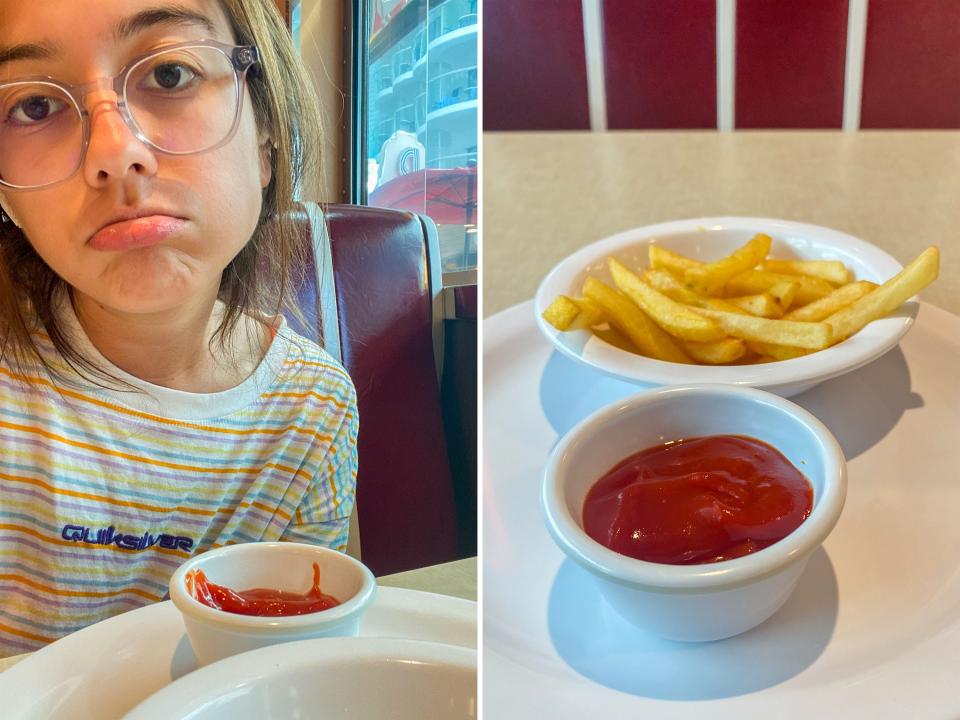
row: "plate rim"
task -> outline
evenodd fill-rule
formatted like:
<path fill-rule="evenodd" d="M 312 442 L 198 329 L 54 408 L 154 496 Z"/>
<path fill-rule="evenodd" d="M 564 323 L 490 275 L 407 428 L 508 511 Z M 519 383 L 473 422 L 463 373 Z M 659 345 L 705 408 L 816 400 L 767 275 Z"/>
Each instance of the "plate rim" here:
<path fill-rule="evenodd" d="M 109 618 L 70 634 L 42 648 L 0 674 L 0 697 L 15 699 L 13 703 L 5 705 L 5 712 L 18 712 L 22 715 L 3 715 L 12 719 L 23 716 L 34 717 L 30 710 L 40 701 L 52 698 L 28 697 L 35 687 L 49 687 L 58 679 L 93 677 L 91 671 L 85 670 L 70 676 L 58 672 L 51 681 L 50 666 L 57 670 L 79 656 L 88 666 L 107 652 L 102 641 L 126 630 L 134 630 L 146 623 L 160 623 L 176 631 L 178 638 L 186 637 L 182 616 L 170 600 L 147 605 Z M 474 630 L 472 647 L 476 647 L 479 638 L 477 602 L 451 595 L 399 587 L 379 586 L 369 612 L 398 613 L 423 609 L 433 617 L 448 622 L 451 629 L 461 622 L 471 624 Z M 145 682 L 143 675 L 137 668 L 138 660 L 148 659 L 155 663 L 158 658 L 148 649 L 132 642 L 135 651 L 123 657 L 124 666 L 133 668 L 129 673 L 133 682 Z M 71 684 L 71 692 L 55 699 L 62 704 L 76 691 L 83 691 L 87 684 Z M 173 656 L 163 656 L 161 665 L 168 666 Z M 361 621 L 360 637 L 374 637 L 364 633 L 364 625 Z M 172 681 L 168 679 L 161 687 L 167 687 Z M 161 688 L 151 688 L 150 695 Z M 138 702 L 145 700 L 148 695 L 144 695 Z M 73 662 L 73 666 L 85 664 Z"/>
<path fill-rule="evenodd" d="M 498 678 L 499 683 L 507 682 L 509 698 L 518 691 L 510 682 L 541 682 L 543 687 L 558 690 L 568 686 L 570 695 L 563 694 L 562 707 L 581 708 L 594 705 L 604 697 L 611 700 L 611 708 L 655 709 L 666 717 L 692 717 L 707 708 L 715 709 L 718 717 L 741 717 L 744 709 L 759 712 L 758 707 L 769 711 L 768 693 L 780 693 L 781 684 L 742 695 L 683 702 L 653 697 L 627 696 L 624 702 L 617 701 L 618 691 L 605 688 L 574 670 L 578 683 L 562 685 L 553 670 L 570 667 L 551 645 L 547 655 L 539 655 L 543 648 L 538 644 L 532 648 L 543 661 L 544 665 L 532 666 L 520 660 L 501 643 L 489 646 L 491 638 L 504 630 L 499 614 L 484 624 L 484 654 L 485 676 Z M 485 390 L 493 396 L 503 391 L 495 388 L 494 378 L 508 372 L 516 373 L 516 351 L 541 343 L 540 338 L 531 332 L 533 300 L 525 300 L 484 318 L 488 328 L 484 335 L 484 367 L 490 370 Z M 920 302 L 924 310 L 924 335 L 929 341 L 946 342 L 960 351 L 955 330 L 960 327 L 960 315 L 928 302 Z M 953 677 L 937 672 L 937 688 L 945 688 L 941 695 L 917 697 L 918 707 L 956 713 L 959 707 L 953 694 L 947 696 Z M 927 638 L 916 645 L 910 663 L 929 681 L 933 675 L 923 671 L 931 655 L 942 657 L 942 635 Z M 859 705 L 860 711 L 851 711 L 851 717 L 899 717 L 896 705 L 883 705 L 885 694 L 879 693 L 873 706 Z M 483 690 L 485 707 L 503 707 L 505 692 L 492 692 L 488 683 Z M 789 695 L 776 695 L 781 702 L 786 697 L 813 697 L 812 687 L 801 684 L 784 689 Z M 838 687 L 862 689 L 861 683 L 841 683 L 822 687 L 824 699 L 837 699 Z M 806 717 L 811 709 L 823 710 L 831 705 L 812 701 L 799 704 L 795 717 Z M 537 364 L 532 372 L 541 373 L 553 348 L 548 346 L 537 357 Z M 948 637 L 958 638 L 960 624 L 953 624 Z M 590 694 L 588 687 L 601 687 L 603 695 Z M 492 482 L 492 467 L 484 473 L 485 482 Z M 499 492 L 492 486 L 486 497 L 495 498 Z M 492 412 L 485 416 L 485 422 L 496 423 Z M 510 344 L 511 353 L 503 353 L 504 344 Z M 902 701 L 906 695 L 899 691 L 895 696 Z M 848 693 L 841 697 L 850 701 L 854 696 Z M 888 707 L 892 714 L 877 712 Z M 486 586 L 494 593 L 493 582 Z M 624 389 L 625 396 L 635 391 Z M 945 705 L 948 696 L 952 705 Z M 948 663 L 943 668 L 956 667 Z M 567 717 L 562 712 L 555 717 Z"/>
<path fill-rule="evenodd" d="M 302 640 L 287 644 L 290 648 L 272 645 L 229 657 L 201 668 L 180 678 L 154 693 L 130 711 L 129 718 L 168 717 L 171 709 L 191 715 L 217 701 L 210 693 L 223 691 L 228 683 L 249 688 L 255 682 L 282 675 L 286 671 L 312 665 L 319 660 L 328 662 L 331 657 L 338 658 L 350 651 L 349 660 L 386 657 L 384 662 L 411 661 L 419 665 L 428 665 L 447 660 L 457 672 L 472 671 L 475 677 L 478 663 L 478 653 L 476 649 L 454 644 L 418 639 L 363 636 L 354 638 L 337 637 Z M 313 655 L 307 661 L 305 655 Z"/>

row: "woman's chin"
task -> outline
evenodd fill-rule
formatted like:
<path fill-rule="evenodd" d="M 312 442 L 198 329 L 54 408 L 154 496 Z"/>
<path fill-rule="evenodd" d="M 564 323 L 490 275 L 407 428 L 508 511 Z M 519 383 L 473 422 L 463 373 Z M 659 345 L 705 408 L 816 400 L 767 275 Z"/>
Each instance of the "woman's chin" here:
<path fill-rule="evenodd" d="M 137 258 L 126 258 L 124 262 L 117 263 L 101 276 L 96 292 L 91 294 L 101 304 L 125 313 L 150 314 L 173 310 L 194 302 L 208 293 L 216 294 L 220 279 L 219 274 L 204 271 L 204 266 L 167 255 L 167 257 Z"/>
<path fill-rule="evenodd" d="M 117 313 L 131 315 L 157 315 L 170 312 L 182 312 L 186 306 L 196 304 L 198 299 L 209 290 L 205 287 L 200 287 L 193 283 L 173 282 L 160 282 L 156 279 L 133 285 L 125 284 L 101 289 L 87 296 L 96 304 L 107 310 Z"/>

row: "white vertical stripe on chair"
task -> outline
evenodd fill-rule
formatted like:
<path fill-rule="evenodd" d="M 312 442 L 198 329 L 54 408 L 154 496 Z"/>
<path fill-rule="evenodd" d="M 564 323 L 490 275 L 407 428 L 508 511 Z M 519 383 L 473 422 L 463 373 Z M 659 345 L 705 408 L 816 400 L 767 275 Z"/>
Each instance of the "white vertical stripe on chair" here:
<path fill-rule="evenodd" d="M 865 44 L 868 7 L 868 0 L 848 0 L 847 38 L 845 64 L 843 118 L 842 128 L 846 131 L 855 131 L 860 129 Z"/>
<path fill-rule="evenodd" d="M 607 131 L 607 111 L 605 77 L 605 63 L 603 33 L 603 19 L 602 0 L 582 0 L 584 43 L 590 125 L 592 131 Z"/>
<path fill-rule="evenodd" d="M 716 0 L 716 37 L 717 107 L 717 129 L 723 131 L 735 130 L 735 84 L 736 62 L 736 0 Z"/>

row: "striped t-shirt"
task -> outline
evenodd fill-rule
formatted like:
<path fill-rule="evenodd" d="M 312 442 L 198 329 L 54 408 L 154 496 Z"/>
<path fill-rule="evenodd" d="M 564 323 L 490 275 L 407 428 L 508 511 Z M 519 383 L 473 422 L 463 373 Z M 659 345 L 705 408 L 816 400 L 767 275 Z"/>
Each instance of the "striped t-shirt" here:
<path fill-rule="evenodd" d="M 267 354 L 252 375 L 235 389 L 209 394 L 188 393 L 145 383 L 114 367 L 90 344 L 67 302 L 61 313 L 64 325 L 86 357 L 143 392 L 101 388 L 79 379 L 52 382 L 39 365 L 20 376 L 5 360 L 0 366 L 0 657 L 30 651 L 97 621 L 164 598 L 170 576 L 179 564 L 197 553 L 226 544 L 264 540 L 300 540 L 345 549 L 355 489 L 357 414 L 354 387 L 344 369 L 319 347 L 293 333 L 281 320 Z M 48 338 L 38 335 L 44 356 L 62 367 Z"/>

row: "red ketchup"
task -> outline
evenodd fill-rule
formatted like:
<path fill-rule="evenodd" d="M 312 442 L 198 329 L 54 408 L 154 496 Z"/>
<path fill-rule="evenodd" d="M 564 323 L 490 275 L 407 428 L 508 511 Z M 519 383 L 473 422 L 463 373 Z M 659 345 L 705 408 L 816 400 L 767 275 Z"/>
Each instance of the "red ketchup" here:
<path fill-rule="evenodd" d="M 644 450 L 623 460 L 596 482 L 587 494 L 583 510 L 583 526 L 590 537 L 616 552 L 645 561 L 669 564 L 704 564 L 740 557 L 772 545 L 796 529 L 811 514 L 814 491 L 806 477 L 772 446 L 751 437 L 720 435 L 676 441 Z"/>
<path fill-rule="evenodd" d="M 318 563 L 313 563 L 314 574 L 312 588 L 303 594 L 271 589 L 251 589 L 238 591 L 210 582 L 202 570 L 192 570 L 186 577 L 187 590 L 190 595 L 207 606 L 227 612 L 244 615 L 276 617 L 301 615 L 321 611 L 337 606 L 341 603 L 335 597 L 322 593 L 319 586 L 320 569 Z"/>

